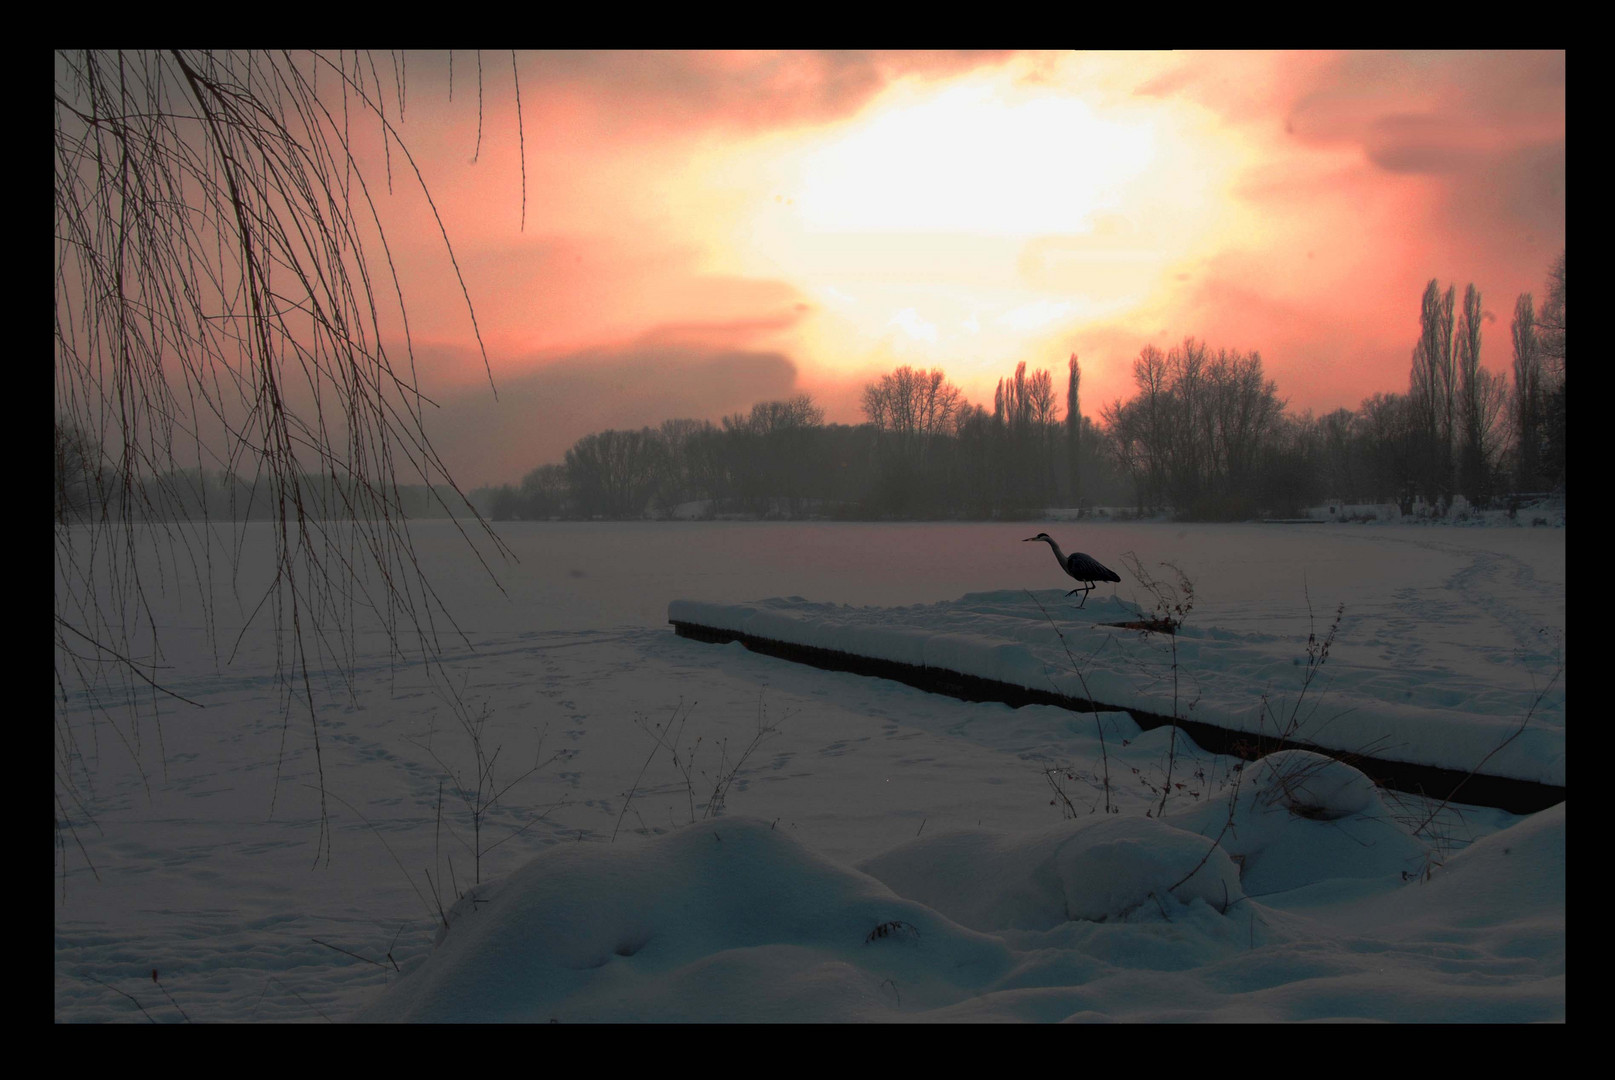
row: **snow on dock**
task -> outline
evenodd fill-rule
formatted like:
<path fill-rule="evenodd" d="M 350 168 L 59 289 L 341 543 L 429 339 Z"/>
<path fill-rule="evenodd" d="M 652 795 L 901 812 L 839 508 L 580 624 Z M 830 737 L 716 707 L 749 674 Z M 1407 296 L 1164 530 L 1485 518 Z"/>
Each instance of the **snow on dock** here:
<path fill-rule="evenodd" d="M 1528 812 L 1564 801 L 1564 697 L 1562 680 L 1541 695 L 1541 687 L 1521 683 L 1519 671 L 1422 667 L 1403 659 L 1395 648 L 1336 639 L 1320 662 L 1321 626 L 1312 645 L 1287 635 L 1234 631 L 1187 621 L 1174 636 L 1121 627 L 1149 615 L 1117 597 L 1095 598 L 1080 609 L 1059 590 L 977 592 L 940 604 L 882 608 L 816 603 L 795 597 L 729 605 L 675 599 L 667 616 L 680 635 L 708 642 L 739 641 L 751 649 L 818 666 L 888 678 L 966 699 L 1129 711 L 1143 727 L 1174 722 L 1207 749 L 1251 755 L 1279 744 L 1312 748 L 1347 759 L 1388 786 L 1442 796 L 1463 780 L 1462 801 Z"/>

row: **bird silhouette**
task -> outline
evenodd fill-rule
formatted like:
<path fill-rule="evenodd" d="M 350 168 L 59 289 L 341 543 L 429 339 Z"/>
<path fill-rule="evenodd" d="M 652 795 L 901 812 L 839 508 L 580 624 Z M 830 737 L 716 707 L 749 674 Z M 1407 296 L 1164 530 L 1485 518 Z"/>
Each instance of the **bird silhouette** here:
<path fill-rule="evenodd" d="M 1098 581 L 1121 582 L 1120 576 L 1087 554 L 1079 552 L 1066 555 L 1055 540 L 1045 532 L 1027 539 L 1022 542 L 1044 541 L 1049 544 L 1059 564 L 1066 574 L 1085 585 L 1066 593 L 1068 597 L 1078 592 L 1084 595 L 1079 607 L 1085 606 L 1087 594 L 1094 589 Z"/>

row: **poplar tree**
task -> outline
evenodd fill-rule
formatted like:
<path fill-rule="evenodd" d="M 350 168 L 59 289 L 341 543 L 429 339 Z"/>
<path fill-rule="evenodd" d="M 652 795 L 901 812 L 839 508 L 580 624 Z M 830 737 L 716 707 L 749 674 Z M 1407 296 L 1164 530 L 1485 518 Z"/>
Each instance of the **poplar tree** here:
<path fill-rule="evenodd" d="M 1066 408 L 1066 429 L 1068 480 L 1067 500 L 1071 506 L 1079 508 L 1079 517 L 1082 496 L 1080 448 L 1081 434 L 1081 417 L 1079 404 L 1080 367 L 1077 354 L 1073 351 L 1068 360 L 1068 382 Z"/>

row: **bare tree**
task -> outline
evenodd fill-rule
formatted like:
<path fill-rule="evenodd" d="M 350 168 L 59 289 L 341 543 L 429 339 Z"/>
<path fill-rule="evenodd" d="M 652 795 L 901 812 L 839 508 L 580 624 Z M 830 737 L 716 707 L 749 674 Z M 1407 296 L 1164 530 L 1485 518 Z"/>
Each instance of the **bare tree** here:
<path fill-rule="evenodd" d="M 1188 508 L 1200 492 L 1200 466 L 1196 435 L 1195 419 L 1204 398 L 1203 383 L 1206 355 L 1205 347 L 1191 337 L 1168 351 L 1166 358 L 1166 414 L 1168 418 L 1166 448 L 1168 483 L 1172 497 L 1180 510 Z"/>
<path fill-rule="evenodd" d="M 922 459 L 933 439 L 953 431 L 963 399 L 960 390 L 947 380 L 942 369 L 925 370 L 903 365 L 864 387 L 862 401 L 863 411 L 876 428 L 889 438 L 903 456 L 912 460 Z"/>
<path fill-rule="evenodd" d="M 1010 504 L 1022 509 L 1046 505 L 1054 493 L 1054 441 L 1058 400 L 1053 388 L 1052 373 L 1039 369 L 1028 378 L 1025 361 L 1020 361 L 1012 377 L 1000 380 L 995 391 L 994 425 L 998 438 L 999 474 Z"/>
<path fill-rule="evenodd" d="M 822 429 L 824 410 L 805 393 L 790 398 L 755 403 L 745 421 L 737 426 L 746 471 L 753 478 L 754 504 L 768 514 L 782 513 L 794 518 L 806 513 L 811 488 L 815 486 L 813 464 L 818 436 Z"/>
<path fill-rule="evenodd" d="M 1080 444 L 1082 433 L 1079 392 L 1081 372 L 1077 354 L 1073 352 L 1069 357 L 1066 413 L 1065 417 L 1068 479 L 1067 502 L 1080 510 L 1082 497 Z"/>
<path fill-rule="evenodd" d="M 1418 481 L 1424 498 L 1432 505 L 1451 493 L 1454 479 L 1453 458 L 1455 380 L 1453 350 L 1455 289 L 1451 287 L 1443 294 L 1436 279 L 1430 279 L 1421 302 L 1421 334 L 1414 350 L 1410 384 L 1410 397 L 1418 422 L 1421 439 Z"/>
<path fill-rule="evenodd" d="M 1166 355 L 1153 345 L 1145 345 L 1133 365 L 1134 379 L 1139 394 L 1134 398 L 1140 414 L 1132 429 L 1145 446 L 1142 459 L 1151 506 L 1161 506 L 1166 496 L 1167 450 L 1171 436 L 1170 395 Z"/>
<path fill-rule="evenodd" d="M 1542 467 L 1547 481 L 1560 488 L 1566 484 L 1567 448 L 1567 402 L 1565 356 L 1565 256 L 1562 251 L 1549 273 L 1547 295 L 1536 318 L 1542 365 L 1545 377 L 1543 419 L 1545 434 Z"/>
<path fill-rule="evenodd" d="M 1493 476 L 1499 449 L 1498 422 L 1506 392 L 1503 377 L 1480 366 L 1481 329 L 1483 316 L 1480 294 L 1471 283 L 1466 288 L 1457 350 L 1458 386 L 1459 488 L 1469 502 L 1482 507 L 1489 504 L 1493 491 Z"/>
<path fill-rule="evenodd" d="M 564 464 L 548 463 L 530 471 L 524 475 L 520 484 L 520 493 L 524 518 L 528 520 L 541 520 L 561 514 L 570 495 Z"/>
<path fill-rule="evenodd" d="M 1563 378 L 1565 357 L 1565 255 L 1562 251 L 1550 270 L 1547 286 L 1547 294 L 1536 320 L 1544 363 L 1551 373 Z"/>
<path fill-rule="evenodd" d="M 443 490 L 470 511 L 426 435 L 427 398 L 416 381 L 407 312 L 383 224 L 378 175 L 362 166 L 356 140 L 379 136 L 389 191 L 397 174 L 426 189 L 399 131 L 405 104 L 402 55 L 169 50 L 57 52 L 54 63 L 54 348 L 59 477 L 64 431 L 72 431 L 100 494 L 71 516 L 56 515 L 57 836 L 72 806 L 82 815 L 82 762 L 65 709 L 111 690 L 140 724 L 139 692 L 164 693 L 157 664 L 160 631 L 140 579 L 141 523 L 195 572 L 205 596 L 213 585 L 206 564 L 232 559 L 237 548 L 208 522 L 176 523 L 173 508 L 187 496 L 169 478 L 183 465 L 222 467 L 274 507 L 275 573 L 266 593 L 246 605 L 289 632 L 290 652 L 280 660 L 288 722 L 294 698 L 308 711 L 317 762 L 319 745 L 310 670 L 324 659 L 352 662 L 351 617 L 356 603 L 379 613 L 395 655 L 416 657 L 434 671 L 442 634 L 459 632 L 419 565 L 403 520 L 399 478 L 418 477 L 441 503 Z M 463 280 L 458 280 L 473 334 L 477 325 Z M 321 765 L 322 849 L 328 851 Z M 502 548 L 484 524 L 479 537 Z"/>
<path fill-rule="evenodd" d="M 607 430 L 582 436 L 565 454 L 565 468 L 568 490 L 584 516 L 617 519 L 634 519 L 643 517 L 655 492 L 657 479 L 664 474 L 665 443 L 657 432 L 647 427 L 637 431 Z"/>
<path fill-rule="evenodd" d="M 1513 432 L 1515 447 L 1514 481 L 1517 491 L 1534 491 L 1540 484 L 1542 440 L 1543 376 L 1539 339 L 1536 331 L 1534 302 L 1530 293 L 1518 296 L 1511 326 L 1513 346 L 1513 369 L 1514 381 L 1512 403 Z"/>
<path fill-rule="evenodd" d="M 1360 407 L 1361 420 L 1359 426 L 1371 479 L 1371 487 L 1377 497 L 1394 499 L 1403 514 L 1411 514 L 1413 463 L 1417 435 L 1409 397 L 1405 395 L 1378 393 L 1364 400 Z"/>

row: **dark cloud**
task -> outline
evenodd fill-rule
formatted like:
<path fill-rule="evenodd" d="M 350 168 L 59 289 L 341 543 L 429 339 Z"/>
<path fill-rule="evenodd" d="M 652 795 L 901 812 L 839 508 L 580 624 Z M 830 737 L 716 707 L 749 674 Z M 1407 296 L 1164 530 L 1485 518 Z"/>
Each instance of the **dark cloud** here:
<path fill-rule="evenodd" d="M 1138 89 L 1141 95 L 1184 98 L 1235 123 L 1270 127 L 1311 145 L 1356 144 L 1370 161 L 1385 171 L 1406 174 L 1474 175 L 1491 169 L 1499 159 L 1529 149 L 1564 145 L 1566 97 L 1565 54 L 1561 51 L 1355 51 L 1328 55 L 1308 54 L 1187 54 L 1179 64 Z"/>
<path fill-rule="evenodd" d="M 853 113 L 896 78 L 913 74 L 934 77 L 947 76 L 1003 59 L 1003 54 L 941 51 L 847 51 L 726 52 L 575 52 L 539 54 L 531 63 L 548 78 L 618 100 L 628 99 L 653 113 L 674 113 L 692 121 L 742 127 L 761 127 L 833 120 Z"/>
<path fill-rule="evenodd" d="M 1378 168 L 1397 173 L 1475 177 L 1490 173 L 1502 158 L 1564 144 L 1566 94 L 1563 52 L 1443 53 L 1398 52 L 1394 53 L 1347 53 L 1317 71 L 1293 93 L 1286 112 L 1287 129 L 1298 138 L 1317 143 L 1355 143 Z"/>
<path fill-rule="evenodd" d="M 1303 149 L 1357 147 L 1368 170 L 1339 163 L 1328 171 L 1275 169 L 1265 158 L 1236 187 L 1242 197 L 1259 202 L 1276 198 L 1300 207 L 1319 197 L 1371 199 L 1375 181 L 1420 178 L 1433 182 L 1423 190 L 1431 203 L 1403 224 L 1399 246 L 1424 248 L 1419 274 L 1472 274 L 1503 279 L 1502 266 L 1543 265 L 1564 243 L 1564 199 L 1566 86 L 1564 51 L 1353 51 L 1337 53 L 1189 54 L 1140 89 L 1141 94 L 1185 99 L 1262 139 L 1272 138 Z"/>
<path fill-rule="evenodd" d="M 697 345 L 711 348 L 729 344 L 739 344 L 760 336 L 765 336 L 791 329 L 816 309 L 804 301 L 794 301 L 789 308 L 763 314 L 735 318 L 665 323 L 646 334 L 643 339 L 647 345 L 669 345 L 674 344 Z"/>
<path fill-rule="evenodd" d="M 777 337 L 812 315 L 814 308 L 796 287 L 782 280 L 702 272 L 692 251 L 654 236 L 599 236 L 541 235 L 515 243 L 505 241 L 473 246 L 459 254 L 459 265 L 474 303 L 478 323 L 493 353 L 496 371 L 503 371 L 521 356 L 549 356 L 633 340 L 656 344 L 697 344 L 708 349 L 772 348 Z M 469 326 L 462 303 L 456 308 L 443 303 L 457 298 L 441 289 L 442 280 L 424 276 L 410 283 L 409 297 L 428 296 L 411 315 L 417 337 L 430 341 L 451 340 Z M 447 356 L 430 370 L 452 380 L 465 369 Z"/>
<path fill-rule="evenodd" d="M 782 398 L 798 392 L 796 364 L 783 353 L 717 348 L 643 340 L 624 347 L 593 349 L 529 362 L 522 373 L 497 376 L 497 401 L 487 384 L 466 386 L 438 399 L 442 407 L 428 416 L 428 433 L 461 487 L 516 481 L 537 465 L 562 460 L 566 450 L 585 434 L 610 428 L 635 429 L 682 417 L 717 420 L 728 413 L 746 410 L 755 402 Z"/>
<path fill-rule="evenodd" d="M 1566 148 L 1563 138 L 1555 142 L 1524 146 L 1490 156 L 1482 169 L 1475 170 L 1469 182 L 1454 186 L 1444 209 L 1453 228 L 1484 230 L 1504 257 L 1546 267 L 1565 240 L 1565 214 Z"/>
<path fill-rule="evenodd" d="M 1487 145 L 1475 128 L 1462 123 L 1455 117 L 1424 114 L 1395 114 L 1373 118 L 1362 139 L 1368 158 L 1386 171 L 1416 173 L 1454 173 L 1473 167 L 1487 152 Z"/>
<path fill-rule="evenodd" d="M 1240 58 L 1195 53 L 1150 85 L 1154 93 L 1184 97 L 1264 139 L 1270 137 L 1301 151 L 1296 170 L 1277 169 L 1265 160 L 1239 181 L 1238 193 L 1255 204 L 1281 200 L 1289 210 L 1359 204 L 1384 207 L 1400 195 L 1402 211 L 1395 233 L 1379 237 L 1383 268 L 1373 280 L 1353 288 L 1359 309 L 1393 311 L 1433 276 L 1462 285 L 1472 280 L 1494 297 L 1510 297 L 1529 288 L 1565 244 L 1565 55 L 1563 51 L 1362 51 L 1333 54 L 1259 54 Z M 1297 321 L 1269 312 L 1275 338 L 1290 337 L 1297 355 L 1327 355 L 1335 331 L 1360 339 L 1375 320 L 1340 326 L 1321 316 L 1316 347 L 1294 333 Z M 1356 166 L 1338 155 L 1317 158 L 1323 170 L 1311 168 L 1307 149 L 1336 151 L 1344 146 L 1361 152 Z M 1232 285 L 1267 279 L 1222 267 L 1215 276 Z M 1394 334 L 1380 333 L 1388 370 L 1402 365 L 1389 343 Z M 1252 71 L 1245 84 L 1228 77 L 1244 65 Z M 1358 242 L 1348 225 L 1339 234 L 1343 243 Z M 1210 304 L 1196 309 L 1214 317 Z"/>

